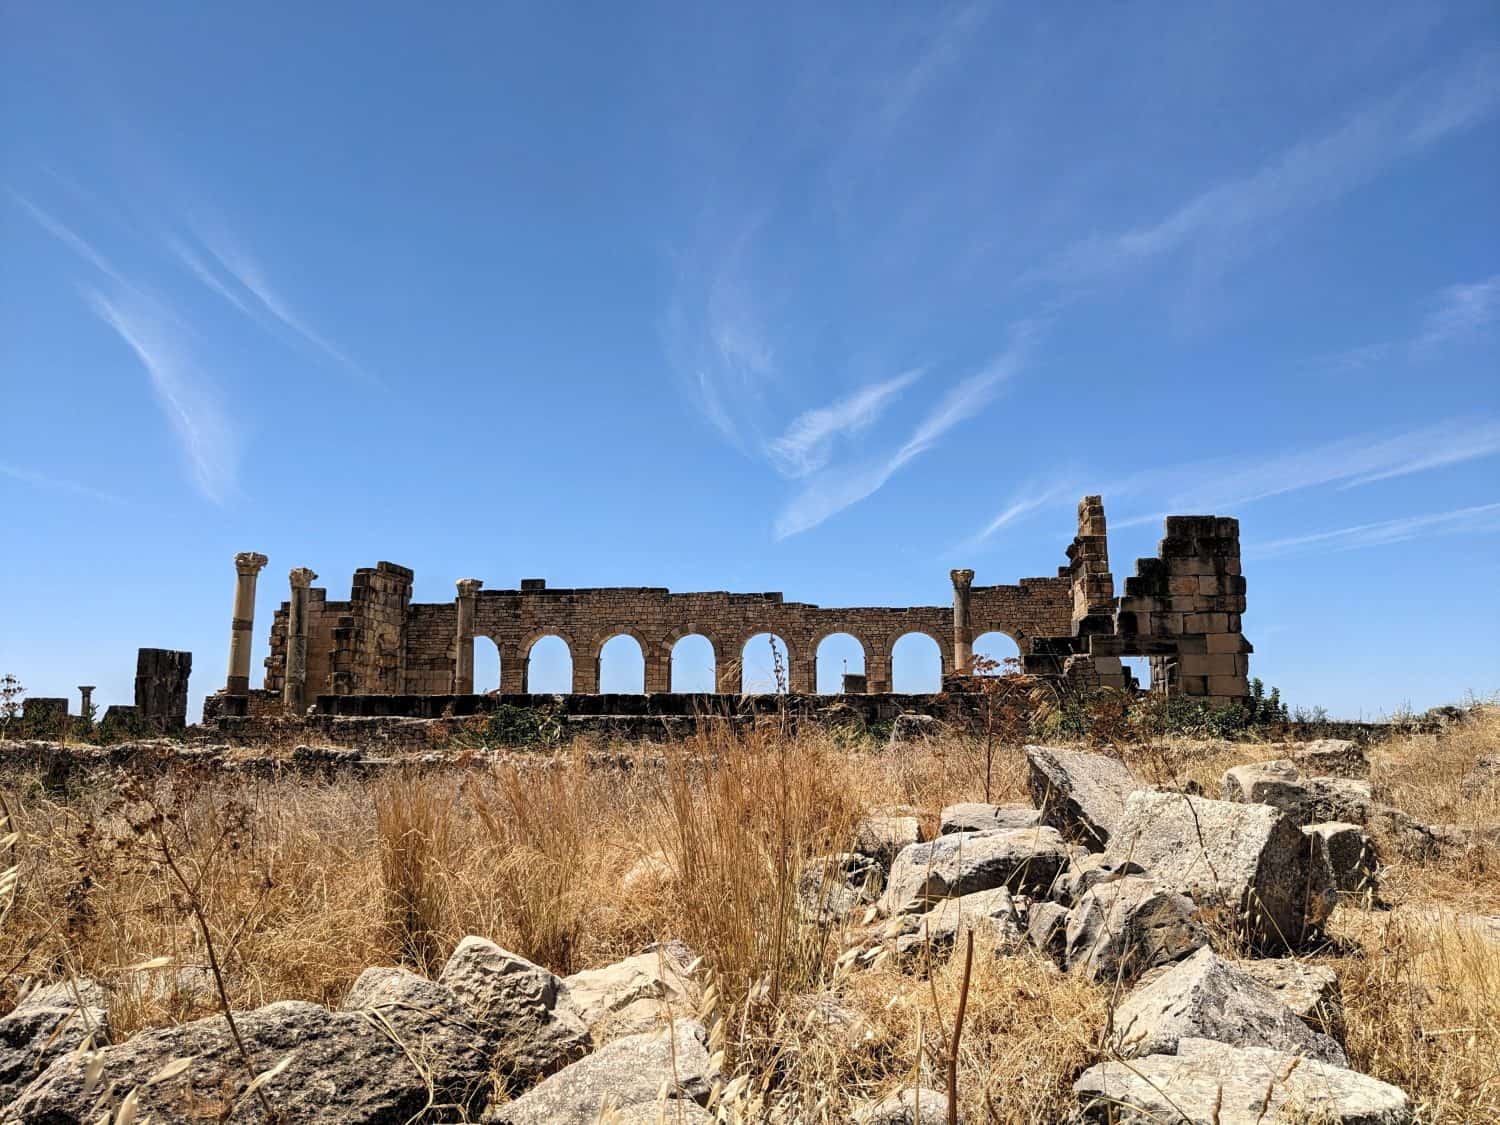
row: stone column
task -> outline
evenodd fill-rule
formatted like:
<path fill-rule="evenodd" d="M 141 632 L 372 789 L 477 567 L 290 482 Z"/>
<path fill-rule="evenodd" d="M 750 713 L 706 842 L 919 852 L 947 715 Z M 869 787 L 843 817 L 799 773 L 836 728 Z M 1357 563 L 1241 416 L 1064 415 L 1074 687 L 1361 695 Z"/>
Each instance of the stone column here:
<path fill-rule="evenodd" d="M 234 557 L 237 574 L 226 693 L 236 695 L 246 695 L 249 691 L 249 672 L 253 635 L 255 595 L 258 572 L 268 564 L 268 558 L 263 554 L 252 552 L 241 552 Z"/>
<path fill-rule="evenodd" d="M 308 568 L 299 567 L 289 571 L 290 595 L 287 623 L 286 662 L 283 686 L 283 704 L 297 715 L 303 714 L 306 708 L 307 646 L 306 608 L 308 587 L 318 576 Z"/>
<path fill-rule="evenodd" d="M 953 620 L 954 640 L 953 644 L 954 672 L 960 675 L 969 674 L 972 668 L 973 654 L 972 646 L 973 640 L 970 610 L 970 595 L 974 574 L 973 569 L 953 569 L 950 574 L 954 589 Z"/>
<path fill-rule="evenodd" d="M 86 719 L 88 718 L 91 705 L 93 691 L 96 689 L 95 685 L 78 685 L 81 697 L 79 716 Z"/>
<path fill-rule="evenodd" d="M 871 654 L 867 657 L 865 668 L 868 693 L 875 694 L 891 693 L 892 689 L 892 659 L 889 648 L 885 648 L 883 654 L 877 650 L 871 650 Z"/>
<path fill-rule="evenodd" d="M 474 693 L 474 655 L 475 625 L 478 592 L 482 585 L 482 580 L 467 578 L 458 580 L 456 606 L 457 612 L 456 649 L 451 691 L 455 695 L 468 695 Z"/>

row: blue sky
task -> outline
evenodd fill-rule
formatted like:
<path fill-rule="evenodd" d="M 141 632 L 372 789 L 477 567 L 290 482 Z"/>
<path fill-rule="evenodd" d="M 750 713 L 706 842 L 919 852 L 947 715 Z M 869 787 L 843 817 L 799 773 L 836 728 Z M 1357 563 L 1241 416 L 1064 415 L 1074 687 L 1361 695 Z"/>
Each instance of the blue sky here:
<path fill-rule="evenodd" d="M 91 5 L 0 3 L 0 504 L 0 664 L 42 695 L 96 682 L 102 703 L 128 701 L 137 645 L 193 650 L 195 699 L 223 682 L 236 550 L 264 551 L 255 667 L 289 567 L 308 565 L 342 598 L 353 568 L 387 558 L 416 568 L 419 600 L 450 600 L 455 578 L 765 590 L 827 605 L 945 603 L 950 566 L 974 566 L 982 584 L 1056 572 L 1082 492 L 1104 494 L 1117 580 L 1154 549 L 1162 512 L 1225 513 L 1242 519 L 1255 673 L 1298 703 L 1364 716 L 1500 690 L 1495 592 L 1500 533 L 1500 17 L 1493 4 L 1077 5 L 712 5 Z M 824 670 L 859 656 L 832 643 Z M 605 683 L 629 681 L 612 650 Z"/>

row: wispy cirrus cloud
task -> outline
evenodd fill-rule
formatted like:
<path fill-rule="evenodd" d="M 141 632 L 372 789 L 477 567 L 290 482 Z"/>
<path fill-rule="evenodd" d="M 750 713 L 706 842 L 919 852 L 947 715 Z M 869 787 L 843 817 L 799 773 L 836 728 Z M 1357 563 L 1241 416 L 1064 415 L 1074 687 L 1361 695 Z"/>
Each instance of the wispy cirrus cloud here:
<path fill-rule="evenodd" d="M 1433 308 L 1426 317 L 1414 346 L 1419 350 L 1426 350 L 1458 341 L 1482 330 L 1500 318 L 1500 273 L 1479 281 L 1448 286 L 1436 295 Z"/>
<path fill-rule="evenodd" d="M 175 432 L 200 494 L 217 503 L 223 502 L 236 486 L 239 440 L 218 393 L 201 365 L 194 361 L 180 324 L 165 309 L 144 300 L 127 297 L 111 297 L 87 288 L 83 294 L 95 314 L 121 337 L 146 369 L 157 402 Z"/>
<path fill-rule="evenodd" d="M 1157 222 L 1111 235 L 1095 236 L 1073 243 L 1058 259 L 1034 273 L 1030 279 L 1072 284 L 1096 282 L 1138 266 L 1191 250 L 1213 257 L 1245 256 L 1267 241 L 1279 221 L 1335 199 L 1379 175 L 1386 168 L 1487 119 L 1500 107 L 1500 48 L 1489 44 L 1472 52 L 1458 65 L 1432 71 L 1358 111 L 1334 130 L 1295 145 L 1249 175 L 1208 189 Z"/>
<path fill-rule="evenodd" d="M 1500 418 L 1482 418 L 1456 419 L 1395 433 L 1360 435 L 1324 442 L 1312 447 L 1257 456 L 1199 462 L 1135 474 L 1120 481 L 1112 490 L 1121 495 L 1151 495 L 1159 500 L 1161 508 L 1113 522 L 1120 528 L 1154 522 L 1170 512 L 1206 512 L 1223 511 L 1278 495 L 1320 486 L 1353 488 L 1500 454 Z"/>
<path fill-rule="evenodd" d="M 992 401 L 1003 383 L 1018 374 L 1039 327 L 1029 321 L 1013 326 L 1009 347 L 979 371 L 959 381 L 944 396 L 937 406 L 918 424 L 906 441 L 885 459 L 827 468 L 808 477 L 805 486 L 779 513 L 774 524 L 774 535 L 779 541 L 816 527 L 837 513 L 873 495 L 907 464 L 937 445 L 950 430 L 980 411 Z"/>
<path fill-rule="evenodd" d="M 72 228 L 49 212 L 18 192 L 8 188 L 11 198 L 47 233 L 101 273 L 122 286 L 133 287 L 104 255 Z"/>
<path fill-rule="evenodd" d="M 767 453 L 780 472 L 789 477 L 804 477 L 825 467 L 830 459 L 835 440 L 858 434 L 875 423 L 894 399 L 924 374 L 924 369 L 916 368 L 884 381 L 868 385 L 830 404 L 804 412 L 795 419 L 781 436 L 767 445 Z"/>
<path fill-rule="evenodd" d="M 972 549 L 982 544 L 1003 529 L 1022 520 L 1033 513 L 1060 501 L 1073 498 L 1080 488 L 1073 478 L 1055 480 L 1043 485 L 1024 488 L 1018 491 L 998 513 L 977 533 L 962 546 Z"/>
<path fill-rule="evenodd" d="M 1457 534 L 1480 534 L 1500 531 L 1500 502 L 1431 513 L 1357 525 L 1315 533 L 1246 544 L 1245 553 L 1251 557 L 1265 558 L 1310 551 L 1344 551 L 1393 544 L 1421 537 Z"/>
<path fill-rule="evenodd" d="M 0 477 L 5 477 L 40 489 L 77 495 L 114 504 L 123 504 L 123 500 L 115 494 L 87 485 L 34 470 L 10 464 L 0 463 Z"/>

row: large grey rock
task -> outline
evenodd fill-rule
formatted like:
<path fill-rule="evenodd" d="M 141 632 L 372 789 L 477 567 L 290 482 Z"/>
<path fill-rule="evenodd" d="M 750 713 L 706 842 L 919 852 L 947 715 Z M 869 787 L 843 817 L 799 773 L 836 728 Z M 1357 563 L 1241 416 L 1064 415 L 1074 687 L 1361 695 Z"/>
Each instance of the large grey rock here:
<path fill-rule="evenodd" d="M 1314 858 L 1326 862 L 1338 892 L 1373 896 L 1378 892 L 1379 866 L 1375 846 L 1363 828 L 1354 824 L 1338 822 L 1311 824 L 1302 830 L 1314 853 Z"/>
<path fill-rule="evenodd" d="M 1479 757 L 1460 783 L 1460 794 L 1465 798 L 1476 799 L 1495 794 L 1500 794 L 1500 754 L 1490 754 Z"/>
<path fill-rule="evenodd" d="M 1290 760 L 1276 760 L 1233 767 L 1224 773 L 1221 784 L 1224 801 L 1267 804 L 1282 811 L 1300 827 L 1319 822 L 1338 821 L 1362 824 L 1368 819 L 1371 809 L 1371 787 L 1367 781 L 1338 777 L 1304 777 Z"/>
<path fill-rule="evenodd" d="M 1363 750 L 1352 741 L 1337 739 L 1320 739 L 1308 743 L 1303 747 L 1291 753 L 1290 760 L 1303 774 L 1314 777 L 1335 777 L 1365 780 L 1369 778 L 1371 766 Z"/>
<path fill-rule="evenodd" d="M 602 1044 L 625 1035 L 647 1032 L 672 1019 L 694 1015 L 701 991 L 686 973 L 687 964 L 667 946 L 635 955 L 603 967 L 579 972 L 563 979 L 568 994 L 597 1044 Z"/>
<path fill-rule="evenodd" d="M 1129 1061 L 1108 1061 L 1088 1068 L 1074 1085 L 1082 1121 L 1117 1125 L 1171 1122 L 1181 1125 L 1268 1125 L 1285 1122 L 1316 1122 L 1320 1125 L 1406 1125 L 1414 1119 L 1410 1101 L 1401 1089 L 1343 1068 L 1263 1047 L 1236 1047 L 1206 1039 L 1183 1038 L 1175 1055 L 1154 1055 Z"/>
<path fill-rule="evenodd" d="M 919 817 L 905 813 L 890 813 L 878 812 L 865 817 L 856 825 L 854 851 L 867 856 L 888 867 L 903 848 L 923 840 Z"/>
<path fill-rule="evenodd" d="M 893 723 L 888 744 L 892 746 L 922 742 L 938 736 L 943 731 L 943 724 L 935 717 L 914 713 L 901 713 Z"/>
<path fill-rule="evenodd" d="M 585 1054 L 592 1047 L 589 1030 L 560 979 L 551 972 L 481 937 L 467 936 L 460 942 L 439 976 L 439 982 L 453 991 L 489 1044 L 492 1065 L 506 1080 L 524 1082 L 553 1072 Z"/>
<path fill-rule="evenodd" d="M 1192 900 L 1146 876 L 1130 876 L 1097 886 L 1086 893 L 1070 913 L 1064 940 L 1065 963 L 1070 970 L 1101 980 L 1133 981 L 1150 969 L 1182 959 L 1207 943 L 1207 934 L 1195 918 L 1196 909 Z"/>
<path fill-rule="evenodd" d="M 693 1021 L 679 1019 L 665 1029 L 618 1039 L 557 1072 L 514 1101 L 493 1108 L 484 1119 L 497 1125 L 595 1125 L 605 1108 L 634 1112 L 638 1121 L 642 1111 L 660 1108 L 669 1123 L 679 1106 L 689 1113 L 688 1104 L 706 1104 L 716 1074 L 711 1069 L 705 1028 Z"/>
<path fill-rule="evenodd" d="M 1053 890 L 1053 898 L 1058 902 L 1068 905 L 1074 904 L 1089 890 L 1096 886 L 1115 881 L 1129 875 L 1146 874 L 1145 869 L 1133 861 L 1126 858 L 1105 853 L 1091 853 L 1075 858 L 1059 879 Z"/>
<path fill-rule="evenodd" d="M 236 1023 L 258 1074 L 287 1061 L 286 1067 L 261 1088 L 281 1121 L 316 1121 L 323 1125 L 395 1125 L 420 1120 L 428 1105 L 446 1105 L 467 1111 L 478 1107 L 488 1082 L 484 1046 L 450 996 L 386 981 L 366 997 L 375 1007 L 333 1012 L 309 1003 L 289 1001 L 237 1014 Z M 223 1016 L 214 1016 L 179 1026 L 142 1031 L 124 1043 L 102 1048 L 96 1056 L 101 1068 L 94 1090 L 85 1094 L 86 1057 L 75 1052 L 57 1060 L 23 1092 L 0 1120 L 28 1125 L 83 1125 L 117 1110 L 123 1098 L 135 1089 L 141 1117 L 159 1121 L 270 1122 L 257 1096 L 242 1097 L 249 1078 Z M 151 1081 L 169 1062 L 189 1059 L 184 1070 L 163 1080 Z M 424 1006 L 418 1011 L 405 1010 L 402 1001 L 381 1002 L 402 994 Z"/>
<path fill-rule="evenodd" d="M 88 978 L 77 978 L 39 987 L 27 994 L 10 1013 L 0 1018 L 0 1106 L 5 1103 L 53 1062 L 91 1039 L 96 1046 L 108 1043 L 109 1030 L 103 990 Z"/>
<path fill-rule="evenodd" d="M 967 802 L 948 806 L 941 810 L 939 835 L 944 835 L 962 831 L 986 831 L 1017 828 L 1033 828 L 1041 823 L 1040 814 L 1036 809 L 1022 805 L 996 805 L 974 802 Z"/>
<path fill-rule="evenodd" d="M 1036 900 L 1031 903 L 1027 911 L 1027 936 L 1032 945 L 1040 952 L 1059 961 L 1064 959 L 1067 928 L 1070 916 L 1067 908 L 1055 902 L 1044 900 Z"/>
<path fill-rule="evenodd" d="M 1112 1020 L 1113 1044 L 1123 1057 L 1175 1053 L 1180 1039 L 1187 1037 L 1210 1039 L 1238 1046 L 1262 1046 L 1306 1056 L 1338 1066 L 1348 1066 L 1342 1047 L 1330 1036 L 1313 1031 L 1273 991 L 1205 947 L 1141 983 L 1118 1005 Z"/>
<path fill-rule="evenodd" d="M 1042 827 L 975 833 L 956 833 L 904 848 L 892 865 L 881 907 L 884 914 L 898 914 L 925 911 L 936 901 L 1006 885 L 1013 892 L 1030 891 L 1045 892 L 1071 857 L 1056 830 Z"/>
<path fill-rule="evenodd" d="M 1125 814 L 1108 852 L 1113 856 L 1131 859 L 1145 867 L 1159 882 L 1194 898 L 1200 906 L 1214 909 L 1260 947 L 1278 949 L 1294 944 L 1327 919 L 1338 899 L 1332 888 L 1310 878 L 1314 870 L 1308 844 L 1293 821 L 1269 805 L 1216 801 L 1174 793 L 1138 790 L 1127 801 Z"/>
<path fill-rule="evenodd" d="M 799 910 L 806 921 L 825 924 L 842 921 L 852 913 L 877 901 L 884 886 L 885 872 L 877 860 L 859 853 L 837 853 L 808 860 L 797 874 L 797 893 Z"/>
<path fill-rule="evenodd" d="M 1312 1029 L 1327 1034 L 1342 1043 L 1346 1032 L 1341 988 L 1335 971 L 1330 967 L 1289 958 L 1238 960 L 1234 966 L 1274 992 L 1280 1000 Z"/>
<path fill-rule="evenodd" d="M 1043 822 L 1056 828 L 1068 838 L 1095 850 L 1105 848 L 1120 820 L 1127 797 L 1141 785 L 1120 761 L 1102 755 L 1060 748 L 1029 745 L 1025 749 L 1028 765 L 1028 789 L 1033 802 L 1040 812 Z"/>
<path fill-rule="evenodd" d="M 901 956 L 919 955 L 930 947 L 934 955 L 954 948 L 962 934 L 971 930 L 975 935 L 976 950 L 994 952 L 1013 950 L 1022 943 L 1023 936 L 1011 894 L 1004 886 L 940 901 L 924 914 L 897 915 L 892 921 L 895 952 Z"/>
<path fill-rule="evenodd" d="M 851 1125 L 947 1125 L 949 1103 L 945 1094 L 926 1088 L 908 1088 L 893 1094 L 875 1104 L 857 1109 L 851 1119 Z"/>

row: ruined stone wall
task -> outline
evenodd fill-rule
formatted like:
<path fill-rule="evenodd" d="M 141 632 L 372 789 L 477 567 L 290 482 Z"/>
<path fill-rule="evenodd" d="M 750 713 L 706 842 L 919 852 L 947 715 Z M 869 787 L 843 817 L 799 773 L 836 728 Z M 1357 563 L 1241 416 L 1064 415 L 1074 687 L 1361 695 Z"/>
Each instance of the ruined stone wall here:
<path fill-rule="evenodd" d="M 970 594 L 971 637 L 975 638 L 992 631 L 1004 633 L 1013 639 L 1023 655 L 1030 651 L 1035 638 L 1067 634 L 1070 630 L 1073 599 L 1072 585 L 1066 574 L 1053 578 L 1023 578 L 1018 585 L 972 586 Z"/>
<path fill-rule="evenodd" d="M 451 692 L 456 643 L 456 606 L 451 603 L 419 603 L 410 605 L 407 615 L 405 642 L 405 662 L 404 691 L 409 694 L 446 694 Z M 491 690 L 498 685 L 485 685 Z"/>

